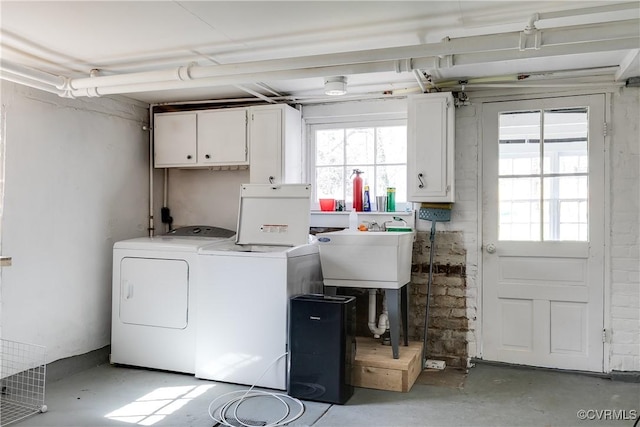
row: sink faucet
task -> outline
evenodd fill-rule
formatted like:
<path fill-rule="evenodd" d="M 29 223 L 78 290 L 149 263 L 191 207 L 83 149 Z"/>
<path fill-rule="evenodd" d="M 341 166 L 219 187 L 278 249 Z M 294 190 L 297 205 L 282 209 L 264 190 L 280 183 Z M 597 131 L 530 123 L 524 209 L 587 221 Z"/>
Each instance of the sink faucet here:
<path fill-rule="evenodd" d="M 376 221 L 363 221 L 363 223 L 367 225 L 367 230 L 370 231 L 383 231 L 380 226 Z"/>

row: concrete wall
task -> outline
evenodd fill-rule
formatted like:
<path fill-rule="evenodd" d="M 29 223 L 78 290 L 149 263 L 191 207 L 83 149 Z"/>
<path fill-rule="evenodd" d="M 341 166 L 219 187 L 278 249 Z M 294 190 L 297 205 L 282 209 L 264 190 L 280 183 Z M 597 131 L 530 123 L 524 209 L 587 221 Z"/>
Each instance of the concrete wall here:
<path fill-rule="evenodd" d="M 168 201 L 167 205 L 170 209 L 174 228 L 189 225 L 209 225 L 236 230 L 239 205 L 240 188 L 242 184 L 249 182 L 249 173 L 247 169 L 242 170 L 170 169 L 168 177 Z M 160 223 L 158 215 L 158 222 L 157 226 L 158 234 L 162 234 L 166 228 Z"/>
<path fill-rule="evenodd" d="M 1 269 L 1 312 L 2 338 L 47 346 L 48 362 L 98 349 L 110 344 L 112 244 L 117 240 L 146 235 L 148 210 L 148 134 L 140 128 L 149 120 L 146 106 L 107 99 L 70 100 L 2 81 L 2 137 L 5 147 L 3 158 L 5 170 L 4 207 L 2 222 L 2 253 L 13 257 L 13 266 Z"/>

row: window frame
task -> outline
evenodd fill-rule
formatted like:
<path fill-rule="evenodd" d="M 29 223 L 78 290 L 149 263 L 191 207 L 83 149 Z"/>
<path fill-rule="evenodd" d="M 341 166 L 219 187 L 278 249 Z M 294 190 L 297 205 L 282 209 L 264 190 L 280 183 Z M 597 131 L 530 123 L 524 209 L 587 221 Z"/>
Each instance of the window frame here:
<path fill-rule="evenodd" d="M 397 126 L 408 126 L 406 114 L 401 115 L 397 114 L 384 114 L 374 118 L 369 118 L 361 119 L 354 117 L 330 117 L 311 120 L 306 120 L 306 131 L 308 151 L 307 152 L 307 172 L 308 182 L 312 183 L 311 209 L 315 211 L 320 210 L 319 206 L 316 181 L 316 130 L 375 127 L 373 128 Z M 396 210 L 406 210 L 407 206 L 411 207 L 413 203 L 407 202 L 396 203 Z M 345 200 L 345 207 L 347 211 L 351 211 L 352 205 L 351 200 Z M 409 153 L 407 153 L 407 158 L 403 164 L 407 166 Z M 377 165 L 374 158 L 373 168 Z"/>

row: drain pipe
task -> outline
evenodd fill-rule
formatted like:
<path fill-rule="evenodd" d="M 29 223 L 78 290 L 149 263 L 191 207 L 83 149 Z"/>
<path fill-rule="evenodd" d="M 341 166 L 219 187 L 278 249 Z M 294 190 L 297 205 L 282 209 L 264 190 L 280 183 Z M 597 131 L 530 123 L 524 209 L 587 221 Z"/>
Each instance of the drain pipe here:
<path fill-rule="evenodd" d="M 153 107 L 151 107 L 149 117 L 150 126 L 145 130 L 149 131 L 149 216 L 148 231 L 149 237 L 154 237 L 155 232 L 154 215 L 154 145 L 153 130 L 154 126 L 153 115 Z"/>
<path fill-rule="evenodd" d="M 374 334 L 374 338 L 379 338 L 389 327 L 388 316 L 388 312 L 386 304 L 386 297 L 383 301 L 383 311 L 380 316 L 378 320 L 378 324 L 376 328 L 376 297 L 377 289 L 369 289 L 369 309 L 368 324 L 370 331 Z"/>

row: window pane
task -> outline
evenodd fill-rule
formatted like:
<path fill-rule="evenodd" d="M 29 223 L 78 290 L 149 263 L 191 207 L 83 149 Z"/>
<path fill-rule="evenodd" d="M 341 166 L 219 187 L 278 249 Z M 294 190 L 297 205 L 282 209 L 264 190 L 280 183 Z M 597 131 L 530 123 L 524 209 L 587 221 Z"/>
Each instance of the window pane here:
<path fill-rule="evenodd" d="M 555 240 L 588 241 L 587 235 L 588 181 L 587 176 L 551 177 L 544 179 L 545 194 L 544 233 L 545 240 Z"/>
<path fill-rule="evenodd" d="M 588 129 L 588 116 L 586 108 L 578 108 L 574 109 L 550 110 L 544 111 L 544 131 L 545 173 L 581 173 L 588 172 L 588 149 L 587 145 Z"/>
<path fill-rule="evenodd" d="M 346 129 L 346 160 L 347 164 L 355 164 L 357 163 L 374 164 L 374 128 L 352 128 L 350 129 Z"/>
<path fill-rule="evenodd" d="M 515 240 L 540 241 L 540 187 L 538 178 L 499 178 L 499 240 Z"/>
<path fill-rule="evenodd" d="M 329 130 L 320 130 L 316 131 L 316 166 L 333 165 L 341 165 L 344 161 L 344 131 L 341 129 L 333 129 Z"/>
<path fill-rule="evenodd" d="M 585 107 L 553 110 L 504 113 L 500 115 L 499 168 L 499 178 L 500 226 L 499 235 L 501 239 L 516 240 L 538 240 L 541 233 L 544 240 L 571 240 L 586 241 L 588 226 L 588 111 Z M 540 225 L 540 197 L 543 197 L 543 223 Z M 530 178 L 506 178 L 529 174 Z M 539 127 L 544 122 L 544 133 Z M 540 147 L 541 134 L 544 142 Z"/>
<path fill-rule="evenodd" d="M 376 169 L 376 175 L 377 181 L 375 189 L 375 196 L 386 196 L 388 187 L 395 187 L 396 191 L 396 203 L 403 203 L 407 201 L 407 197 L 406 178 L 407 170 L 405 165 L 398 166 L 378 166 Z"/>
<path fill-rule="evenodd" d="M 320 168 L 316 168 L 316 176 L 317 198 L 327 198 L 344 199 L 344 167 L 322 167 Z"/>
<path fill-rule="evenodd" d="M 386 188 L 391 186 L 396 188 L 396 203 L 406 203 L 406 172 L 407 154 L 406 125 L 398 126 L 367 126 L 357 127 L 325 129 L 311 127 L 316 147 L 315 177 L 314 190 L 316 198 L 329 198 L 344 199 L 349 209 L 353 201 L 353 169 L 362 169 L 363 185 L 369 185 L 371 201 L 373 203 L 376 195 L 386 194 Z"/>
<path fill-rule="evenodd" d="M 513 112 L 500 114 L 499 121 L 500 125 L 499 134 L 499 171 L 500 175 L 528 175 L 540 173 L 540 148 L 539 144 L 540 136 L 540 112 L 535 112 Z"/>
<path fill-rule="evenodd" d="M 396 126 L 392 127 L 377 128 L 377 130 L 376 164 L 382 164 L 397 163 L 404 164 L 407 162 L 406 130 L 406 126 Z"/>

